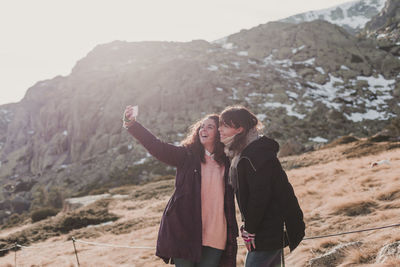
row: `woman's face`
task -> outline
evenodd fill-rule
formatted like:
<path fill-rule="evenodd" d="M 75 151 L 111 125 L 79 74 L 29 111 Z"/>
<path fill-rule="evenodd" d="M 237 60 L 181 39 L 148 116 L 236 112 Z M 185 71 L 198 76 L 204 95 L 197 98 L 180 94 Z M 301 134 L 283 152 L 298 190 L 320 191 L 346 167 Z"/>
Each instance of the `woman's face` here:
<path fill-rule="evenodd" d="M 243 131 L 243 127 L 235 128 L 223 123 L 220 123 L 218 130 L 219 131 L 221 140 L 223 140 L 227 138 L 231 137 Z"/>
<path fill-rule="evenodd" d="M 218 132 L 217 131 L 217 127 L 215 121 L 212 119 L 207 119 L 202 122 L 202 123 L 199 130 L 199 135 L 200 141 L 203 146 L 207 146 L 214 145 Z"/>

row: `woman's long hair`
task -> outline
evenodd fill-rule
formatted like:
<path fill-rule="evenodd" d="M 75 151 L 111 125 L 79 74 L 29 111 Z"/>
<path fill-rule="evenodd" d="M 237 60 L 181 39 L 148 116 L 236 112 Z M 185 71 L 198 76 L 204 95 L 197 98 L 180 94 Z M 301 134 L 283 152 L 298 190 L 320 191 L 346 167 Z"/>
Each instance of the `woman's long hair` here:
<path fill-rule="evenodd" d="M 231 106 L 226 108 L 221 112 L 220 117 L 220 122 L 228 126 L 236 129 L 243 126 L 243 131 L 235 136 L 232 145 L 230 146 L 230 150 L 237 151 L 241 151 L 244 147 L 246 145 L 247 137 L 248 132 L 255 127 L 258 131 L 264 126 L 260 123 L 255 115 L 246 108 L 242 106 Z"/>
<path fill-rule="evenodd" d="M 220 135 L 218 130 L 219 124 L 219 116 L 216 114 L 209 114 L 202 119 L 193 124 L 189 129 L 189 132 L 187 136 L 181 143 L 184 146 L 191 150 L 195 155 L 199 156 L 201 162 L 205 163 L 205 150 L 203 145 L 201 144 L 199 134 L 200 127 L 204 120 L 211 119 L 215 122 L 217 131 L 215 140 L 214 145 L 214 159 L 219 165 L 223 165 L 225 161 L 224 146 L 220 140 Z"/>

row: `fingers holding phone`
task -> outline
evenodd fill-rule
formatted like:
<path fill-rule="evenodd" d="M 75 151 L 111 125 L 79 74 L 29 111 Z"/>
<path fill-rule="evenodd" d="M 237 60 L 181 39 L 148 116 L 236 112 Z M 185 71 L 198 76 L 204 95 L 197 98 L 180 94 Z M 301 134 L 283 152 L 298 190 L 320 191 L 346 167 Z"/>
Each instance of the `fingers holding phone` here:
<path fill-rule="evenodd" d="M 138 114 L 138 106 L 136 105 L 137 106 L 128 105 L 125 109 L 124 113 L 123 114 L 123 127 L 125 128 L 129 128 L 135 121 Z"/>

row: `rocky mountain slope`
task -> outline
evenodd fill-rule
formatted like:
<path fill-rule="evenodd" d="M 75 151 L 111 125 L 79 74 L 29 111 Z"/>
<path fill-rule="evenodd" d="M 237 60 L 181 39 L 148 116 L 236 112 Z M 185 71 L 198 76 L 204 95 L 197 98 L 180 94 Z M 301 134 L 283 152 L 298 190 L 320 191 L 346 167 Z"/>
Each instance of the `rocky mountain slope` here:
<path fill-rule="evenodd" d="M 250 108 L 265 125 L 265 133 L 281 142 L 283 154 L 292 154 L 311 149 L 317 144 L 325 143 L 343 135 L 369 136 L 381 131 L 400 113 L 400 74 L 400 61 L 396 55 L 377 46 L 375 39 L 353 36 L 341 27 L 319 20 L 299 24 L 272 22 L 231 35 L 214 43 L 198 40 L 186 43 L 164 42 L 147 42 L 131 43 L 118 41 L 98 46 L 76 64 L 70 75 L 39 82 L 29 90 L 23 100 L 16 104 L 0 106 L 0 220 L 15 212 L 19 213 L 47 203 L 53 205 L 66 196 L 80 195 L 123 183 L 134 183 L 159 175 L 171 174 L 174 170 L 155 162 L 121 127 L 121 116 L 126 104 L 140 105 L 139 120 L 160 138 L 176 144 L 184 138 L 187 127 L 207 113 L 218 112 L 228 105 L 241 104 Z"/>
<path fill-rule="evenodd" d="M 376 41 L 378 47 L 381 49 L 389 52 L 399 59 L 400 55 L 400 2 L 395 0 L 388 0 L 385 5 L 381 12 L 370 21 L 366 25 L 365 29 L 362 31 L 361 36 L 371 39 Z"/>
<path fill-rule="evenodd" d="M 354 34 L 360 32 L 369 21 L 381 11 L 385 4 L 386 0 L 356 0 L 358 1 L 353 1 L 322 10 L 311 11 L 295 15 L 282 20 L 284 22 L 295 23 L 299 23 L 312 21 L 317 20 L 323 20 L 340 26 L 347 30 L 350 33 Z"/>

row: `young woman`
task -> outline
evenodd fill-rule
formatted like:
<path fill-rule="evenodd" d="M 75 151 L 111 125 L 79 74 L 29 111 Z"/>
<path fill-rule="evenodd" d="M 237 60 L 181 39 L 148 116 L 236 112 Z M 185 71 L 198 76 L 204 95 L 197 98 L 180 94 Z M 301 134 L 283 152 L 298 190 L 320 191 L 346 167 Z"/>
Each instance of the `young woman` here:
<path fill-rule="evenodd" d="M 133 117 L 131 106 L 125 109 L 124 126 L 132 136 L 136 138 L 153 156 L 162 161 L 177 168 L 175 183 L 175 190 L 165 209 L 161 220 L 157 243 L 156 255 L 160 257 L 167 263 L 171 263 L 178 267 L 189 267 L 236 266 L 237 241 L 238 232 L 235 214 L 233 191 L 228 181 L 229 160 L 225 157 L 218 133 L 219 119 L 218 115 L 209 115 L 192 126 L 191 131 L 180 147 L 162 142 L 154 136 Z"/>
<path fill-rule="evenodd" d="M 242 106 L 226 108 L 221 114 L 219 130 L 222 141 L 225 145 L 225 152 L 231 160 L 229 175 L 230 182 L 234 189 L 244 224 L 241 228 L 242 236 L 248 250 L 245 266 L 250 267 L 281 266 L 283 248 L 289 244 L 290 250 L 295 249 L 304 237 L 305 225 L 303 221 L 303 215 L 292 187 L 277 157 L 279 146 L 277 142 L 258 133 L 259 122 L 255 115 Z M 287 229 L 284 231 L 284 224 Z"/>

